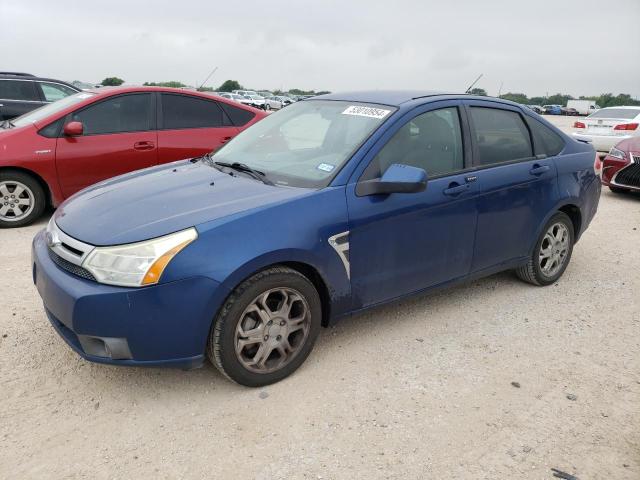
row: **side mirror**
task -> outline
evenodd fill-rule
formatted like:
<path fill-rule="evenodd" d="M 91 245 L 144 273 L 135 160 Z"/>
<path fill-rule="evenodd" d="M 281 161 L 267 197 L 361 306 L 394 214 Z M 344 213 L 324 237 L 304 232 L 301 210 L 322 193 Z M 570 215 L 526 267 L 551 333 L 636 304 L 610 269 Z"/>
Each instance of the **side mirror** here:
<path fill-rule="evenodd" d="M 82 123 L 77 121 L 72 121 L 64 125 L 64 136 L 79 136 L 83 135 L 84 128 Z"/>
<path fill-rule="evenodd" d="M 415 167 L 399 164 L 391 164 L 380 179 L 376 179 L 360 182 L 356 187 L 356 194 L 359 196 L 382 195 L 386 195 L 394 193 L 416 193 L 424 191 L 427 186 L 427 175 L 425 170 Z"/>

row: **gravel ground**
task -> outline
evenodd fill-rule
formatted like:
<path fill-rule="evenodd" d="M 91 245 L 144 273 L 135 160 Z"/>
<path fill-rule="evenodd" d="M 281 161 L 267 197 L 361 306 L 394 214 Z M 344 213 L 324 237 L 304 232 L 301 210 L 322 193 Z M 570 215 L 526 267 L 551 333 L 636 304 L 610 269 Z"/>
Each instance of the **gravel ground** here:
<path fill-rule="evenodd" d="M 640 196 L 618 196 L 604 189 L 598 214 L 575 250 L 569 268 L 558 284 L 540 289 L 523 283 L 507 272 L 429 296 L 421 296 L 362 315 L 323 332 L 312 355 L 296 374 L 276 385 L 256 390 L 230 384 L 211 365 L 191 372 L 92 365 L 76 356 L 49 326 L 30 276 L 29 251 L 32 235 L 46 224 L 46 218 L 31 227 L 0 232 L 0 478 L 22 479 L 219 478 L 289 479 L 456 478 L 552 478 L 551 467 L 573 474 L 582 479 L 639 479 L 640 467 Z M 554 119 L 566 126 L 574 120 Z"/>

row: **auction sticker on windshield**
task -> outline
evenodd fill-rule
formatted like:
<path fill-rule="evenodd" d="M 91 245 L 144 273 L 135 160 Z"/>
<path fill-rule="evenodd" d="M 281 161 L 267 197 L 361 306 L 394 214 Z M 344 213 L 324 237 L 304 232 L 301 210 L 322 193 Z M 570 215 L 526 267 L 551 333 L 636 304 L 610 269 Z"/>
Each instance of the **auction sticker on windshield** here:
<path fill-rule="evenodd" d="M 376 108 L 363 106 L 359 106 L 351 105 L 341 113 L 347 115 L 351 115 L 362 116 L 372 118 L 381 119 L 390 113 L 390 110 Z"/>

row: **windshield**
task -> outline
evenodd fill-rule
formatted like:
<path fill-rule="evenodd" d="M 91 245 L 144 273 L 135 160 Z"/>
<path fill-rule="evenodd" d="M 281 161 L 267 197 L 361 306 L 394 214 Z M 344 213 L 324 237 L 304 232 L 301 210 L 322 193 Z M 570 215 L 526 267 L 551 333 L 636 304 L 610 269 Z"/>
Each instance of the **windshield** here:
<path fill-rule="evenodd" d="M 317 101 L 299 102 L 265 118 L 240 134 L 213 155 L 212 161 L 231 163 L 241 163 L 265 173 L 266 178 L 275 184 L 295 187 L 320 188 L 327 186 L 333 177 L 361 144 L 396 110 L 392 107 L 340 101 Z"/>
<path fill-rule="evenodd" d="M 54 114 L 63 110 L 68 107 L 81 102 L 96 94 L 88 92 L 80 92 L 49 104 L 34 110 L 15 119 L 11 122 L 15 127 L 19 127 L 32 124 L 35 122 L 42 120 Z"/>
<path fill-rule="evenodd" d="M 612 108 L 606 108 L 594 113 L 589 116 L 589 118 L 603 118 L 626 119 L 633 119 L 640 114 L 640 109 L 634 109 Z"/>

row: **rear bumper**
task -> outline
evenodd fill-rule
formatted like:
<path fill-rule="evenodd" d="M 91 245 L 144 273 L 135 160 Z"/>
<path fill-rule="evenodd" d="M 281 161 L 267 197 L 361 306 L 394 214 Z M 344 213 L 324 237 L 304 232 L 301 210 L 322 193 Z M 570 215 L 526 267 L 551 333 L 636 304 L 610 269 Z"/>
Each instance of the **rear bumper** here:
<path fill-rule="evenodd" d="M 32 249 L 32 262 L 33 280 L 43 301 L 46 313 L 53 327 L 74 351 L 86 359 L 95 362 L 118 365 L 139 366 L 168 366 L 184 368 L 194 368 L 202 365 L 209 330 L 220 300 L 224 297 L 217 282 L 205 277 L 193 277 L 178 281 L 142 288 L 115 287 L 80 278 L 61 269 L 50 259 L 44 237 L 44 232 L 39 232 L 34 239 Z"/>
<path fill-rule="evenodd" d="M 611 149 L 613 147 L 622 141 L 633 137 L 630 135 L 622 135 L 618 136 L 612 135 L 595 135 L 575 132 L 571 135 L 577 140 L 589 141 L 597 151 L 602 152 L 609 152 Z"/>

